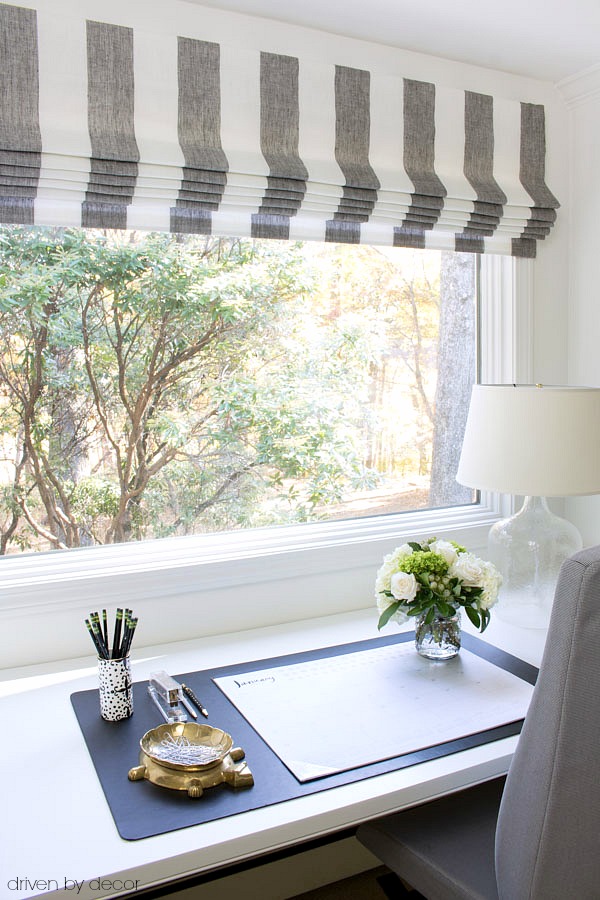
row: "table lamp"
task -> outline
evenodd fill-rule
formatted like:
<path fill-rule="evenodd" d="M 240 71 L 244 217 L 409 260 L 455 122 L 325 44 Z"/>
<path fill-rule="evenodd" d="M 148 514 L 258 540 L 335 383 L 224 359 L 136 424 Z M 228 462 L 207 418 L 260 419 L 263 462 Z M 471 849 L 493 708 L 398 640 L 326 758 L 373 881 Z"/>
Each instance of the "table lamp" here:
<path fill-rule="evenodd" d="M 559 569 L 564 560 L 582 547 L 582 539 L 575 526 L 550 512 L 545 498 L 600 493 L 600 388 L 530 385 L 475 385 L 473 389 L 456 481 L 469 487 L 524 496 L 522 508 L 514 515 L 493 525 L 488 538 L 488 554 L 503 576 L 497 614 L 503 620 L 526 627 L 547 627 Z"/>

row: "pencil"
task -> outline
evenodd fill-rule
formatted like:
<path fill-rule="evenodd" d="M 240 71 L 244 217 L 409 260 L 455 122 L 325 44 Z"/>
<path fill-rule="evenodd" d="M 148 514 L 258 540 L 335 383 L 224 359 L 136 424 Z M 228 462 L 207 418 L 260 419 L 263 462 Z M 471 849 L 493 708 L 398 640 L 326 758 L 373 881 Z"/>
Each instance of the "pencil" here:
<path fill-rule="evenodd" d="M 113 635 L 112 648 L 109 643 L 109 631 L 107 609 L 102 609 L 102 619 L 97 611 L 91 612 L 85 622 L 99 657 L 106 660 L 110 659 L 114 660 L 123 659 L 128 656 L 135 631 L 139 619 L 134 617 L 131 609 L 117 608 Z"/>
<path fill-rule="evenodd" d="M 120 650 L 121 630 L 123 615 L 123 608 L 117 608 L 116 615 L 113 643 L 111 658 L 116 659 L 121 658 L 119 655 Z"/>
<path fill-rule="evenodd" d="M 136 617 L 130 617 L 126 623 L 126 628 L 121 653 L 122 657 L 128 656 L 129 652 L 138 620 Z"/>
<path fill-rule="evenodd" d="M 85 623 L 89 632 L 99 657 L 105 659 L 107 658 L 104 652 L 103 648 L 100 644 L 93 629 L 90 621 L 86 618 Z"/>
<path fill-rule="evenodd" d="M 189 700 L 184 696 L 181 697 L 181 702 L 187 710 L 193 719 L 197 719 L 197 714 Z"/>
<path fill-rule="evenodd" d="M 97 612 L 90 613 L 90 618 L 92 630 L 96 638 L 102 652 L 102 657 L 106 659 L 109 658 L 109 653 L 108 646 L 105 642 L 101 630 L 99 616 Z"/>
<path fill-rule="evenodd" d="M 108 649 L 109 643 L 108 631 L 107 616 L 107 610 L 103 608 L 102 613 L 103 635 L 105 645 Z"/>

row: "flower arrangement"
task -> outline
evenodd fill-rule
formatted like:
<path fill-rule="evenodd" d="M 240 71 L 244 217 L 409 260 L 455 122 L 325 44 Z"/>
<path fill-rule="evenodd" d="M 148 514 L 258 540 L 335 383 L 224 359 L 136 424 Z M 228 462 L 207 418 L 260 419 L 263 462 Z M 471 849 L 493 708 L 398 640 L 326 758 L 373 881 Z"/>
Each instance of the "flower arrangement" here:
<path fill-rule="evenodd" d="M 477 557 L 455 542 L 431 538 L 425 541 L 405 543 L 386 556 L 376 578 L 376 599 L 380 616 L 378 626 L 379 630 L 391 620 L 402 623 L 412 616 L 424 616 L 426 624 L 432 623 L 436 617 L 452 617 L 462 607 L 473 624 L 483 633 L 490 620 L 490 609 L 496 602 L 502 578 L 494 565 Z"/>

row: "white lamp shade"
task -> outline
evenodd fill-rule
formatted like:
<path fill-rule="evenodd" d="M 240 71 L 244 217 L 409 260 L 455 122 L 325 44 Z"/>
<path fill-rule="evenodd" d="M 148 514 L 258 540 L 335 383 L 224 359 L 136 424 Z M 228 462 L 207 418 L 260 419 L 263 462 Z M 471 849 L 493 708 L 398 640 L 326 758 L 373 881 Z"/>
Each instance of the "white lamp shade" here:
<path fill-rule="evenodd" d="M 456 478 L 458 482 L 470 487 L 520 495 L 550 497 L 600 493 L 600 389 L 594 388 L 553 386 L 475 385 L 472 392 L 461 457 Z"/>

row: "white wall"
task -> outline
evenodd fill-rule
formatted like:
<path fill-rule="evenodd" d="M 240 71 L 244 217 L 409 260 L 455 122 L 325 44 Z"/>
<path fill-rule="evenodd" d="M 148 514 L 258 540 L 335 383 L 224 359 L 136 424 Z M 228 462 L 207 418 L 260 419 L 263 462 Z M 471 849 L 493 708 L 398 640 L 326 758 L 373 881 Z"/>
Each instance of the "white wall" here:
<path fill-rule="evenodd" d="M 569 107 L 569 136 L 571 216 L 569 235 L 568 354 L 568 377 L 570 383 L 600 387 L 600 172 L 598 165 L 600 154 L 600 65 L 576 78 L 571 79 L 561 85 L 561 91 Z M 586 546 L 600 543 L 600 496 L 569 499 L 567 503 L 567 514 L 581 531 Z"/>

